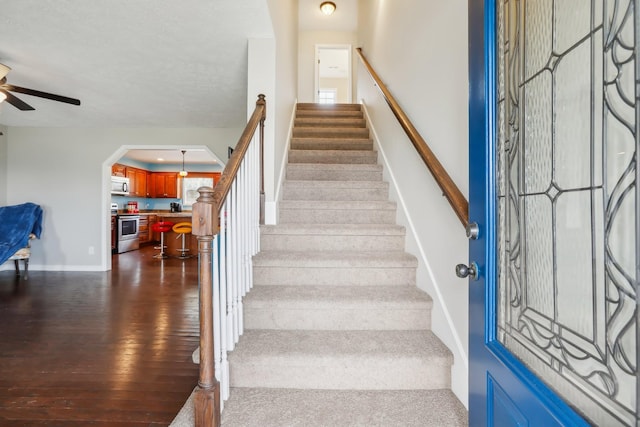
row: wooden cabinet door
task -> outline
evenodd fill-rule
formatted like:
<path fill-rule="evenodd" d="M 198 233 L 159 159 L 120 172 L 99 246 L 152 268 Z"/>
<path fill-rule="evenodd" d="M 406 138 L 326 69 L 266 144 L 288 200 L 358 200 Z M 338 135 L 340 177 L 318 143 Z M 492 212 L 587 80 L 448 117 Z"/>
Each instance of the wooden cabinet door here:
<path fill-rule="evenodd" d="M 152 228 L 154 223 L 155 224 L 158 220 L 158 219 L 157 215 L 148 215 L 148 223 L 149 237 L 149 241 L 150 241 L 154 242 L 159 240 L 159 238 L 153 230 Z"/>
<path fill-rule="evenodd" d="M 166 175 L 165 176 L 165 192 L 166 196 L 164 197 L 173 198 L 177 198 L 177 178 L 176 174 L 168 174 Z"/>
<path fill-rule="evenodd" d="M 145 243 L 150 241 L 149 227 L 148 216 L 146 215 L 142 215 L 140 216 L 139 225 L 139 239 L 140 243 Z"/>
<path fill-rule="evenodd" d="M 117 236 L 116 235 L 116 215 L 111 215 L 111 245 L 112 253 L 116 251 Z"/>
<path fill-rule="evenodd" d="M 117 164 L 112 165 L 112 176 L 126 177 L 126 168 L 124 165 L 115 163 Z"/>
<path fill-rule="evenodd" d="M 147 193 L 147 172 L 143 170 L 139 169 L 135 169 L 135 189 L 136 195 L 142 197 L 146 197 Z M 133 188 L 133 183 L 132 186 Z"/>
<path fill-rule="evenodd" d="M 162 174 L 158 173 L 153 173 L 151 174 L 152 178 L 151 180 L 153 183 L 153 191 L 154 189 L 152 196 L 153 197 L 157 198 L 164 197 L 165 190 L 164 181 L 164 177 Z"/>
<path fill-rule="evenodd" d="M 137 185 L 136 174 L 135 169 L 131 168 L 126 168 L 126 177 L 129 178 L 129 195 L 132 196 L 137 196 L 138 194 L 136 190 L 137 190 Z"/>
<path fill-rule="evenodd" d="M 155 197 L 160 198 L 177 198 L 177 177 L 175 173 L 153 173 L 153 179 L 155 187 Z"/>
<path fill-rule="evenodd" d="M 145 197 L 146 197 L 150 198 L 155 197 L 155 183 L 153 178 L 153 174 L 151 172 L 145 171 L 145 175 L 146 189 Z"/>
<path fill-rule="evenodd" d="M 155 197 L 155 184 L 153 180 L 153 173 L 148 171 L 145 171 L 145 180 L 146 184 L 145 189 L 146 192 L 144 197 L 151 198 Z"/>

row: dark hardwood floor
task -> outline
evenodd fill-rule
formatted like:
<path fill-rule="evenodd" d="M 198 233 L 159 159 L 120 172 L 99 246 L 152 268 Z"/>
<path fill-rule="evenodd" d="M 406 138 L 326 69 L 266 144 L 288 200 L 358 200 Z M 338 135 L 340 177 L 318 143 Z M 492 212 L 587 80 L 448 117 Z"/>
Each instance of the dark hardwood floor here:
<path fill-rule="evenodd" d="M 197 258 L 160 260 L 151 258 L 156 252 L 150 246 L 113 257 L 113 269 L 109 272 L 30 272 L 28 280 L 16 280 L 14 271 L 0 271 L 0 426 L 166 426 L 171 422 L 197 383 L 198 367 L 191 361 L 191 355 L 198 345 L 198 309 Z"/>

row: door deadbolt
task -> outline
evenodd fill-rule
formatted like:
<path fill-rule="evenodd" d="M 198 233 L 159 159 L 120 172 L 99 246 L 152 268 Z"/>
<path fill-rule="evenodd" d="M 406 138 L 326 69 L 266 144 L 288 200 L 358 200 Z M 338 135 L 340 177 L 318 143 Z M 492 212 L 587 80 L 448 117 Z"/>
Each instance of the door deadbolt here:
<path fill-rule="evenodd" d="M 457 277 L 461 278 L 465 278 L 469 277 L 473 280 L 478 280 L 479 276 L 479 270 L 478 266 L 476 262 L 470 262 L 472 263 L 468 266 L 464 264 L 458 264 L 455 269 Z"/>

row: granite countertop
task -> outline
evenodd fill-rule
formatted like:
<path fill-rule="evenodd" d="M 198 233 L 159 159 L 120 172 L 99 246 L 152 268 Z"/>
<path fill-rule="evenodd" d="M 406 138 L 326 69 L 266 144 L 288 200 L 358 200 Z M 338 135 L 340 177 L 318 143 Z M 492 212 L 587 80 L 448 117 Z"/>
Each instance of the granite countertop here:
<path fill-rule="evenodd" d="M 190 216 L 192 215 L 192 211 L 175 212 L 165 211 L 142 211 L 138 213 L 140 214 L 138 215 L 148 215 L 169 216 Z"/>
<path fill-rule="evenodd" d="M 191 217 L 193 212 L 189 211 L 185 211 L 183 212 L 176 212 L 172 213 L 170 212 L 154 213 L 157 215 L 163 217 Z"/>

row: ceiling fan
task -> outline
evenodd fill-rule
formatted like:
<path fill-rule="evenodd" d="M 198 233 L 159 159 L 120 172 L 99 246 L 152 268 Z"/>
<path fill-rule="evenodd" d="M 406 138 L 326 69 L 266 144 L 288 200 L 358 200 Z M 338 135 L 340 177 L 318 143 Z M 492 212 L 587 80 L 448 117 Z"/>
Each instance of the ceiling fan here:
<path fill-rule="evenodd" d="M 8 84 L 6 77 L 11 68 L 3 64 L 0 64 L 0 102 L 5 101 L 22 111 L 34 110 L 36 109 L 9 92 L 20 93 L 66 103 L 76 105 L 80 105 L 80 100 L 73 98 L 63 96 Z"/>

